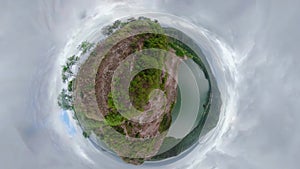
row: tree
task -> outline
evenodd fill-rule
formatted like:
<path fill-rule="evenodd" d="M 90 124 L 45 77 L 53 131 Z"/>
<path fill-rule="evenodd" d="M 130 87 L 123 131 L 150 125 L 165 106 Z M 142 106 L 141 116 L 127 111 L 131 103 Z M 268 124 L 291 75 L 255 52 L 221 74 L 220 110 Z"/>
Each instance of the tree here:
<path fill-rule="evenodd" d="M 89 134 L 85 131 L 83 131 L 83 135 L 85 138 L 89 138 L 90 134 Z"/>
<path fill-rule="evenodd" d="M 62 89 L 62 90 L 58 97 L 58 105 L 64 110 L 71 110 L 73 106 L 72 100 L 72 96 L 68 93 L 66 89 Z"/>
<path fill-rule="evenodd" d="M 91 43 L 87 41 L 85 41 L 81 43 L 78 47 L 79 50 L 83 52 L 81 53 L 84 54 L 88 52 L 94 45 L 94 43 Z"/>
<path fill-rule="evenodd" d="M 69 80 L 68 87 L 68 91 L 71 92 L 73 91 L 73 87 L 74 79 L 70 81 Z"/>
<path fill-rule="evenodd" d="M 64 84 L 66 82 L 75 75 L 74 74 L 72 71 L 72 67 L 78 62 L 80 58 L 78 56 L 72 55 L 74 56 L 69 57 L 66 62 L 65 65 L 61 66 L 63 67 L 62 70 L 62 80 Z"/>

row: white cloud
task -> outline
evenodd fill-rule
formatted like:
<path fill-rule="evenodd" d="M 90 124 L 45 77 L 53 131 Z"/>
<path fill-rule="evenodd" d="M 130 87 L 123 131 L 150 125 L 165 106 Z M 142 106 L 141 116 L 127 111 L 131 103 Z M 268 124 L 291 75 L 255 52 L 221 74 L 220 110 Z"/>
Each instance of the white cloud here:
<path fill-rule="evenodd" d="M 238 113 L 230 117 L 231 121 L 225 121 L 229 128 L 220 128 L 221 133 L 214 148 L 203 155 L 201 161 L 196 155 L 200 155 L 202 150 L 199 146 L 186 160 L 195 160 L 184 167 L 188 168 L 239 169 L 261 169 L 291 169 L 298 168 L 300 155 L 299 113 L 300 99 L 300 80 L 299 76 L 300 68 L 300 60 L 298 52 L 300 37 L 300 14 L 298 9 L 300 3 L 295 1 L 250 1 L 246 2 L 231 0 L 224 2 L 198 0 L 178 1 L 174 0 L 132 3 L 132 1 L 116 2 L 121 4 L 116 8 L 106 2 L 84 1 L 75 0 L 71 3 L 55 0 L 43 3 L 35 1 L 29 3 L 8 1 L 3 0 L 0 7 L 0 49 L 1 53 L 0 72 L 1 83 L 0 114 L 1 119 L 0 132 L 3 137 L 0 142 L 0 162 L 5 169 L 48 168 L 106 168 L 131 168 L 132 166 L 125 165 L 120 161 L 115 161 L 108 155 L 94 150 L 90 144 L 78 136 L 73 139 L 61 139 L 65 137 L 51 128 L 54 123 L 47 123 L 49 117 L 53 118 L 54 109 L 50 103 L 55 95 L 55 89 L 50 94 L 44 91 L 50 89 L 50 84 L 57 85 L 57 83 L 49 80 L 55 71 L 53 65 L 57 64 L 58 55 L 74 30 L 83 21 L 82 14 L 89 15 L 89 10 L 97 6 L 101 9 L 110 9 L 108 13 L 111 17 L 151 10 L 165 12 L 184 17 L 195 24 L 200 25 L 217 34 L 232 49 L 229 53 L 235 52 L 229 63 L 233 63 L 237 67 L 238 83 L 235 91 L 237 99 L 232 107 Z M 85 158 L 95 163 L 91 165 L 74 153 L 74 146 Z M 160 167 L 164 168 L 173 168 L 186 164 L 179 162 Z M 42 20 L 42 16 L 48 17 L 47 21 Z"/>

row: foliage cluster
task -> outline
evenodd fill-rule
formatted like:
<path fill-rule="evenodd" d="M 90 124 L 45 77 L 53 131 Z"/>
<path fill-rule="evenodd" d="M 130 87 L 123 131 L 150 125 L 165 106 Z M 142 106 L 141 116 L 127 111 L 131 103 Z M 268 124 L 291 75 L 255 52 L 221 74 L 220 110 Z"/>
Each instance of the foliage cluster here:
<path fill-rule="evenodd" d="M 72 97 L 74 78 L 74 74 L 72 70 L 73 66 L 79 61 L 79 57 L 74 55 L 70 57 L 68 57 L 66 62 L 62 69 L 62 79 L 63 83 L 64 83 L 68 82 L 67 89 L 62 89 L 58 97 L 58 105 L 64 110 L 71 110 L 73 107 L 73 101 Z"/>
<path fill-rule="evenodd" d="M 168 43 L 168 39 L 166 35 L 160 34 L 152 34 L 149 39 L 148 37 L 144 42 L 144 49 L 157 48 L 157 49 L 168 50 L 169 48 Z"/>
<path fill-rule="evenodd" d="M 153 90 L 155 89 L 159 89 L 164 90 L 164 85 L 161 78 L 163 74 L 162 70 L 156 69 L 147 69 L 138 73 L 133 79 L 130 84 L 129 90 L 130 96 L 131 101 L 135 108 L 141 111 L 143 111 L 145 106 L 148 104 L 149 99 L 148 97 Z"/>
<path fill-rule="evenodd" d="M 138 17 L 137 19 L 133 17 L 129 18 L 125 21 L 117 20 L 111 25 L 106 25 L 108 26 L 103 27 L 101 31 L 103 35 L 109 36 L 111 35 L 118 30 L 122 28 L 126 25 L 132 22 L 139 20 L 150 20 L 149 18 L 141 16 L 142 17 Z M 153 21 L 156 23 L 159 21 L 155 20 Z"/>
<path fill-rule="evenodd" d="M 117 110 L 114 104 L 113 98 L 112 97 L 112 93 L 110 92 L 108 96 L 108 103 L 109 111 L 107 115 L 105 117 L 105 123 L 110 126 L 112 126 L 112 127 L 121 125 L 123 123 L 125 119 Z"/>
<path fill-rule="evenodd" d="M 82 53 L 83 54 L 87 53 L 89 51 L 93 48 L 95 44 L 93 43 L 91 43 L 87 41 L 83 41 L 78 47 L 78 48 Z"/>
<path fill-rule="evenodd" d="M 190 48 L 186 45 L 182 43 L 182 42 L 178 40 L 173 38 L 169 38 L 169 46 L 173 49 L 174 49 L 177 56 L 182 57 L 186 56 L 190 58 L 198 57 L 197 56 L 197 54 Z"/>
<path fill-rule="evenodd" d="M 80 56 L 72 55 L 71 57 L 67 58 L 66 62 L 62 67 L 62 72 L 61 74 L 63 83 L 67 83 L 67 87 L 62 89 L 57 99 L 58 99 L 58 105 L 64 110 L 73 110 L 73 88 L 75 80 L 74 67 L 78 62 L 80 58 L 78 57 Z M 91 50 L 94 46 L 94 43 L 89 43 L 91 42 L 84 41 L 78 46 L 78 50 L 81 51 L 81 55 L 85 54 L 86 53 Z M 83 136 L 85 137 L 89 137 L 90 133 L 85 131 L 83 131 Z"/>

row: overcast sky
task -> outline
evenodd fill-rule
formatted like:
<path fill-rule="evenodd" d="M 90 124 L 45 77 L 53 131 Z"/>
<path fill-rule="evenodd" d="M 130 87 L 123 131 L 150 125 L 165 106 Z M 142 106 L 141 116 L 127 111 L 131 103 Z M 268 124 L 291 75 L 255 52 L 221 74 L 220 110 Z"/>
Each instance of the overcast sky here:
<path fill-rule="evenodd" d="M 300 110 L 300 59 L 298 50 L 300 45 L 300 1 L 261 0 L 256 1 L 229 0 L 225 1 L 209 0 L 183 0 L 127 1 L 117 0 L 113 1 L 47 0 L 0 0 L 0 97 L 0 132 L 1 136 L 0 147 L 0 166 L 4 169 L 72 169 L 93 168 L 97 169 L 124 168 L 151 168 L 146 166 L 133 167 L 114 160 L 110 156 L 96 151 L 80 134 L 70 135 L 60 118 L 62 113 L 56 106 L 56 96 L 60 86 L 58 79 L 59 73 L 59 67 L 64 58 L 61 54 L 76 31 L 97 16 L 99 25 L 117 16 L 137 14 L 142 11 L 152 11 L 173 14 L 185 19 L 194 24 L 203 27 L 217 35 L 228 45 L 232 52 L 230 63 L 234 66 L 236 72 L 232 74 L 234 80 L 227 83 L 235 88 L 229 92 L 234 98 L 233 108 L 226 107 L 224 117 L 225 121 L 216 132 L 218 136 L 210 145 L 214 146 L 201 156 L 201 148 L 195 149 L 192 154 L 179 162 L 166 165 L 160 168 L 233 169 L 294 169 L 299 168 L 300 150 Z M 219 54 L 215 60 L 226 60 L 228 56 Z M 75 41 L 82 41 L 80 37 L 73 37 Z M 82 35 L 85 31 L 77 33 Z"/>

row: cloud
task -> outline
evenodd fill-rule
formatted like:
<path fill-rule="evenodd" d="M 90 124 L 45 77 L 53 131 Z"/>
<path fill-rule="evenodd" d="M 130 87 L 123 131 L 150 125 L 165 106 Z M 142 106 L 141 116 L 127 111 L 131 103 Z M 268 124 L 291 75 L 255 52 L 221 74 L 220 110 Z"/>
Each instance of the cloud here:
<path fill-rule="evenodd" d="M 236 92 L 238 96 L 236 107 L 237 112 L 230 122 L 230 127 L 225 133 L 221 133 L 214 148 L 203 156 L 203 160 L 199 160 L 197 155 L 201 154 L 201 146 L 194 150 L 191 155 L 176 163 L 160 166 L 166 168 L 175 168 L 183 165 L 187 168 L 237 169 L 241 168 L 270 169 L 293 169 L 298 167 L 298 160 L 300 156 L 299 112 L 300 100 L 300 80 L 299 76 L 300 68 L 300 60 L 298 53 L 300 34 L 299 2 L 293 1 L 249 1 L 245 2 L 234 0 L 224 2 L 216 1 L 191 0 L 185 1 L 166 0 L 153 3 L 146 2 L 138 4 L 140 8 L 169 13 L 183 17 L 195 24 L 203 26 L 221 37 L 236 53 L 233 58 L 238 70 L 238 78 Z M 53 76 L 58 73 L 56 67 L 58 57 L 75 28 L 87 18 L 95 6 L 101 6 L 102 2 L 77 0 L 70 3 L 57 0 L 49 1 L 14 2 L 6 0 L 2 0 L 0 9 L 0 49 L 1 53 L 0 72 L 1 88 L 0 109 L 0 132 L 2 136 L 0 147 L 0 165 L 7 169 L 47 168 L 73 168 L 133 168 L 115 160 L 108 154 L 95 150 L 92 145 L 80 136 L 80 132 L 72 138 L 66 138 L 58 131 L 63 130 L 62 123 L 59 119 L 59 111 L 53 107 L 55 95 L 59 84 Z M 77 155 L 78 150 L 95 163 L 91 163 Z M 125 6 L 121 13 L 131 14 L 134 10 L 129 11 Z M 190 160 L 194 161 L 185 165 L 184 160 Z M 133 4 L 126 6 L 133 8 Z M 106 1 L 104 6 L 109 6 Z"/>

